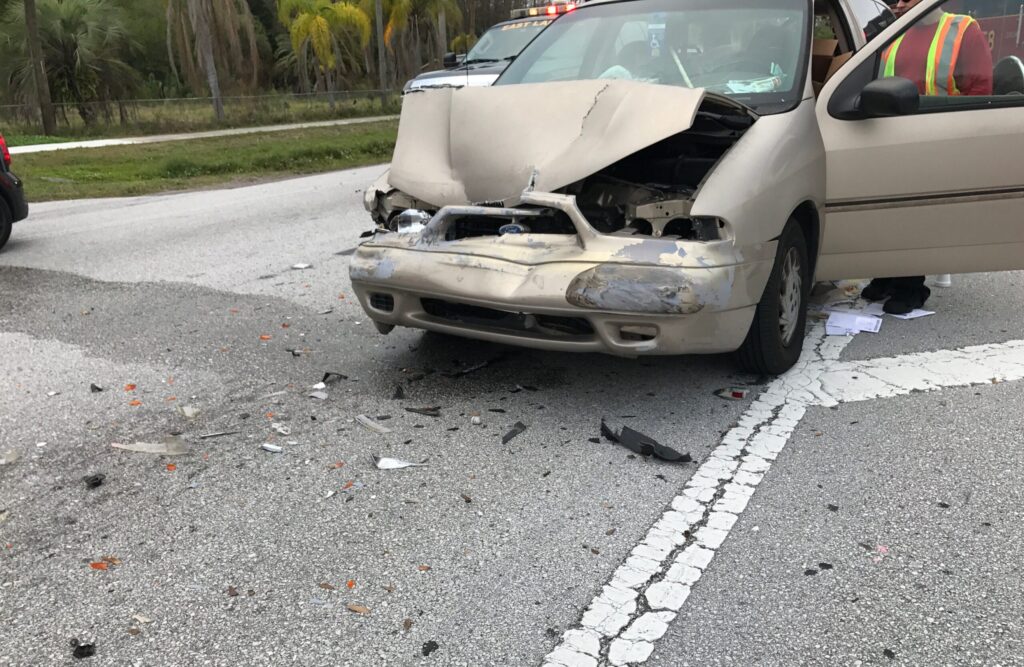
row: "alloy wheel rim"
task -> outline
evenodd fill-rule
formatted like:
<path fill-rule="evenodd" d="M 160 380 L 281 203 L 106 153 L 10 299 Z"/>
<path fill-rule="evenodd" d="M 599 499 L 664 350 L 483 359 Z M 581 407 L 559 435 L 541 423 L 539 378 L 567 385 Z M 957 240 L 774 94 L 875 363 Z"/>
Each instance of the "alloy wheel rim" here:
<path fill-rule="evenodd" d="M 780 290 L 779 325 L 781 338 L 784 345 L 789 345 L 793 338 L 799 321 L 799 313 L 802 291 L 802 280 L 800 268 L 800 260 L 796 248 L 790 248 L 784 257 L 782 271 Z"/>

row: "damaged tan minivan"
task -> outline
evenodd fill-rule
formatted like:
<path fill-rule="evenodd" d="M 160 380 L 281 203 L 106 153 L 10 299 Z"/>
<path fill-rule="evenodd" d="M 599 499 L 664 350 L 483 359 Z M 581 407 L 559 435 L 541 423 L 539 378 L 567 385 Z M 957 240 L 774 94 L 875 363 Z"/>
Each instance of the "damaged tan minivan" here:
<path fill-rule="evenodd" d="M 518 56 L 492 88 L 431 89 L 406 95 L 391 170 L 367 190 L 365 203 L 377 226 L 354 254 L 349 275 L 361 304 L 382 333 L 404 326 L 535 348 L 632 356 L 732 352 L 749 371 L 778 375 L 796 363 L 804 340 L 806 300 L 813 280 L 1024 269 L 1024 100 L 1010 66 L 998 61 L 994 88 L 981 95 L 934 94 L 929 83 L 888 75 L 880 63 L 891 45 L 912 29 L 928 26 L 944 13 L 970 14 L 972 0 L 925 0 L 895 23 L 884 4 L 865 0 L 596 0 L 555 21 Z M 951 83 L 959 66 L 946 62 Z"/>

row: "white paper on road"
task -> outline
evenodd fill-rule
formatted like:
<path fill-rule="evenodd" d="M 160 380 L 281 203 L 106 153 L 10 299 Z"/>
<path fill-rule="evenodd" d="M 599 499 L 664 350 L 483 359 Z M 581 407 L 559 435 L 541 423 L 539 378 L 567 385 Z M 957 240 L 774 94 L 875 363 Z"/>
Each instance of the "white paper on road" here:
<path fill-rule="evenodd" d="M 906 314 L 892 314 L 892 316 L 899 319 L 908 320 L 929 316 L 935 314 L 935 311 L 928 311 L 920 309 L 916 309 Z"/>
<path fill-rule="evenodd" d="M 826 324 L 826 330 L 829 335 L 851 335 L 862 332 L 878 333 L 881 326 L 881 318 L 871 315 L 861 315 L 856 313 L 832 311 Z"/>
<path fill-rule="evenodd" d="M 860 315 L 879 316 L 883 316 L 883 303 L 879 302 L 872 302 L 868 303 L 864 306 L 858 306 L 856 301 L 843 301 L 832 304 L 825 305 L 824 310 L 827 312 L 851 313 Z"/>

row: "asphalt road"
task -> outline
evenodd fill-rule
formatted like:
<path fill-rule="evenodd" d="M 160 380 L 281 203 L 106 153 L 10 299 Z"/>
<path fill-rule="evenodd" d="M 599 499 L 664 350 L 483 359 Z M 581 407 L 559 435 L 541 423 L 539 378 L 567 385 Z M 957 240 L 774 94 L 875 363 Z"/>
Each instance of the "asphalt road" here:
<path fill-rule="evenodd" d="M 347 279 L 348 254 L 368 225 L 360 190 L 382 170 L 377 167 L 228 190 L 35 205 L 0 256 L 0 459 L 0 504 L 0 664 L 73 664 L 71 638 L 95 643 L 94 664 L 537 665 L 579 627 L 586 609 L 663 513 L 751 406 L 767 380 L 738 373 L 726 356 L 631 360 L 534 352 L 402 330 L 382 338 L 357 307 Z M 1009 381 L 861 401 L 849 391 L 833 406 L 810 404 L 709 566 L 655 646 L 648 664 L 1019 664 L 1024 656 L 1020 575 L 1022 382 Z M 862 334 L 836 351 L 850 362 L 1022 339 L 1022 274 L 955 276 L 953 289 L 936 293 L 932 318 L 909 322 L 888 320 L 878 335 Z M 600 417 L 630 425 L 694 456 L 694 464 L 649 462 L 598 438 Z M 111 443 L 159 442 L 177 432 L 188 453 L 171 457 L 115 449 Z M 423 467 L 384 471 L 373 467 L 372 454 L 426 462 Z M 326 401 L 307 396 L 327 370 L 347 376 L 328 385 Z M 752 390 L 745 401 L 723 401 L 712 392 L 736 384 Z M 374 434 L 353 421 L 364 413 L 392 430 Z M 528 430 L 503 446 L 501 437 L 519 420 Z M 440 405 L 440 418 L 405 411 Z M 105 474 L 102 485 L 90 489 L 82 477 Z M 598 658 L 614 661 L 606 642 Z"/>

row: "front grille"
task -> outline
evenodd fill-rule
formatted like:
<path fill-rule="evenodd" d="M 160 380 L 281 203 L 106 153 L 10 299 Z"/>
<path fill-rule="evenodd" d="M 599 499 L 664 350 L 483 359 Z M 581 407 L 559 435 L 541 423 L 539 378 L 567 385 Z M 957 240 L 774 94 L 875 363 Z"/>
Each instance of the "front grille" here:
<path fill-rule="evenodd" d="M 446 240 L 450 241 L 468 238 L 492 236 L 499 236 L 499 228 L 512 222 L 511 218 L 492 216 L 462 216 L 453 220 L 447 231 Z M 515 220 L 526 228 L 530 234 L 550 234 L 575 235 L 577 230 L 567 215 L 563 211 L 549 210 L 544 215 L 533 217 L 525 217 Z"/>
<path fill-rule="evenodd" d="M 593 336 L 594 331 L 589 321 L 584 318 L 566 317 L 537 314 L 511 312 L 430 298 L 422 298 L 421 303 L 426 313 L 438 319 L 490 329 L 497 329 L 517 333 L 526 333 L 556 339 L 589 338 Z"/>
<path fill-rule="evenodd" d="M 373 309 L 384 312 L 392 312 L 394 309 L 394 299 L 392 295 L 380 293 L 371 293 L 369 300 L 370 305 Z"/>

